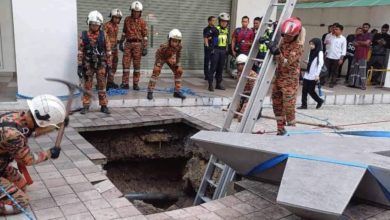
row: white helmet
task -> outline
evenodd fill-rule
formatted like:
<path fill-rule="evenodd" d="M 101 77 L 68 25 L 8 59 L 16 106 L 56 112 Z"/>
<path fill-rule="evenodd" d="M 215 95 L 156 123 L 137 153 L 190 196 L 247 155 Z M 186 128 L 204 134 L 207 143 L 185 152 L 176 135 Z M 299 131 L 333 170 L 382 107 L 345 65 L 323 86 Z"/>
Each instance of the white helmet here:
<path fill-rule="evenodd" d="M 101 13 L 95 10 L 96 11 L 91 11 L 88 16 L 87 20 L 87 24 L 89 25 L 91 24 L 102 25 L 103 23 L 103 17 Z"/>
<path fill-rule="evenodd" d="M 236 63 L 239 64 L 246 63 L 248 60 L 248 56 L 244 54 L 240 54 L 236 59 Z"/>
<path fill-rule="evenodd" d="M 109 17 L 111 17 L 115 16 L 121 18 L 123 17 L 121 16 L 123 16 L 121 11 L 118 9 L 115 9 L 111 10 L 111 11 L 109 15 Z"/>
<path fill-rule="evenodd" d="M 131 10 L 137 11 L 141 11 L 143 10 L 143 6 L 142 3 L 138 1 L 134 1 L 131 5 L 130 11 Z"/>
<path fill-rule="evenodd" d="M 48 94 L 43 94 L 45 95 L 40 95 L 35 97 L 31 100 L 27 100 L 27 103 L 36 123 L 40 127 L 57 126 L 57 124 L 64 122 L 66 113 L 65 107 L 62 101 L 56 97 Z"/>
<path fill-rule="evenodd" d="M 172 29 L 169 33 L 168 37 L 169 39 L 173 39 L 182 40 L 182 33 L 177 29 Z"/>
<path fill-rule="evenodd" d="M 224 13 L 220 13 L 218 17 L 220 19 L 218 20 L 230 21 L 230 15 L 228 13 L 222 12 Z"/>

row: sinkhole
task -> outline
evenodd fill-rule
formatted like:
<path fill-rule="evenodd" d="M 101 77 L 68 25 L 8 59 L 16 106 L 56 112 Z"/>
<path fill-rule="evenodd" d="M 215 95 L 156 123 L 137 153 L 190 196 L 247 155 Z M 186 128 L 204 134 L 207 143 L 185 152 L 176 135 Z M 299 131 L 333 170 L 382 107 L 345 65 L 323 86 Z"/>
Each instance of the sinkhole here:
<path fill-rule="evenodd" d="M 81 135 L 107 157 L 107 162 L 104 166 L 108 177 L 119 190 L 144 214 L 150 214 L 192 206 L 194 199 L 205 169 L 207 165 L 207 161 L 209 157 L 208 153 L 191 142 L 190 137 L 199 131 L 197 128 L 182 122 L 169 124 L 159 125 L 112 130 L 80 132 Z"/>

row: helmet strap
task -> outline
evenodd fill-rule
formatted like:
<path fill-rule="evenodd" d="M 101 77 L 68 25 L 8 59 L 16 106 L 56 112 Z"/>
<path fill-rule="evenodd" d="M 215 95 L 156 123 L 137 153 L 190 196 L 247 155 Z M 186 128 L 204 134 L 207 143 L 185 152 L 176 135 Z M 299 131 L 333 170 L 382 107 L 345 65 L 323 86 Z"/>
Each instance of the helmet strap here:
<path fill-rule="evenodd" d="M 37 119 L 44 121 L 49 121 L 50 117 L 50 116 L 49 114 L 41 115 L 39 111 L 37 110 L 35 110 L 34 113 Z"/>

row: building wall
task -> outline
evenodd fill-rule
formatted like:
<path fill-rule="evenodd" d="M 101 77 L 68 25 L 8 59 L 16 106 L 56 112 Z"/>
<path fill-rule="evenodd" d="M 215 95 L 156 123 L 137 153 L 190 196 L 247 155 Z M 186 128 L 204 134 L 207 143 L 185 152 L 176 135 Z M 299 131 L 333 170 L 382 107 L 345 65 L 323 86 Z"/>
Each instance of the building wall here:
<path fill-rule="evenodd" d="M 0 73 L 5 72 L 16 72 L 15 58 L 14 37 L 13 29 L 12 12 L 12 7 L 11 0 L 0 0 Z"/>
<path fill-rule="evenodd" d="M 19 95 L 30 97 L 45 93 L 61 96 L 68 95 L 68 89 L 64 85 L 44 80 L 49 77 L 66 79 L 75 83 L 78 83 L 77 70 L 77 15 L 76 0 L 35 0 L 33 1 L 12 1 L 15 43 L 18 91 Z"/>
<path fill-rule="evenodd" d="M 253 25 L 253 19 L 256 17 L 260 17 L 264 16 L 265 13 L 267 8 L 271 1 L 269 0 L 236 0 L 235 5 L 236 3 L 236 10 L 233 9 L 233 20 L 232 27 L 240 27 L 241 25 L 241 18 L 246 15 L 250 18 L 250 22 L 249 26 L 252 27 Z M 276 13 L 276 9 L 275 7 L 275 11 Z"/>

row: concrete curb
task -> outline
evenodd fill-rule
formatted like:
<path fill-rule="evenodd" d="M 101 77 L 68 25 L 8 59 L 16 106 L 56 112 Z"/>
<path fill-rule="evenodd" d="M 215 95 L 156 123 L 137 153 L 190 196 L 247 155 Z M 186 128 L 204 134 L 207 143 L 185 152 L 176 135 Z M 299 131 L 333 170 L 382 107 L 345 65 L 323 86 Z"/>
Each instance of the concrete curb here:
<path fill-rule="evenodd" d="M 232 98 L 220 97 L 187 97 L 184 101 L 176 98 L 159 98 L 151 101 L 146 99 L 115 99 L 109 101 L 109 107 L 119 108 L 138 107 L 178 107 L 201 106 L 225 106 L 229 104 Z M 327 95 L 322 97 L 325 101 L 325 105 L 365 105 L 386 104 L 390 104 L 390 94 L 352 94 L 350 95 Z M 21 99 L 14 102 L 0 102 L 0 111 L 13 110 L 19 110 L 28 108 L 26 101 Z M 264 106 L 271 106 L 271 99 L 268 95 L 264 101 Z M 81 102 L 78 98 L 73 105 L 74 109 L 81 107 Z M 99 109 L 98 102 L 94 101 L 90 109 Z M 308 102 L 309 105 L 316 105 L 315 101 L 309 97 Z M 301 96 L 297 96 L 297 105 L 301 105 Z"/>

